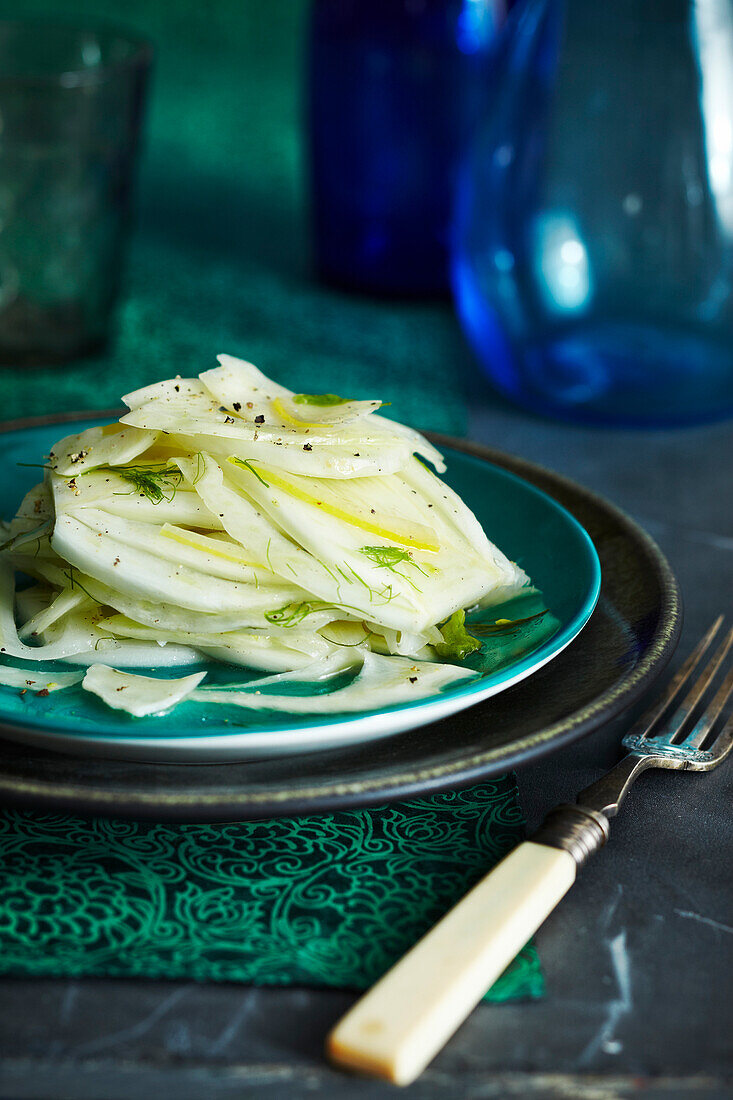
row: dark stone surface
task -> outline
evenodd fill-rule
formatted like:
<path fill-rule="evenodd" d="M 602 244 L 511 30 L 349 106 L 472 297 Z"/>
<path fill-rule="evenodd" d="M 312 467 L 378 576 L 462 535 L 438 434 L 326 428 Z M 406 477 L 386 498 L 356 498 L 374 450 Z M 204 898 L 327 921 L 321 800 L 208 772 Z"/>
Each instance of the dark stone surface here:
<path fill-rule="evenodd" d="M 709 775 L 655 773 L 642 777 L 612 829 L 612 838 L 537 935 L 549 993 L 542 1003 L 479 1007 L 422 1078 L 403 1095 L 423 1098 L 624 1100 L 642 1093 L 657 1100 L 720 1099 L 733 1096 L 732 1001 L 733 947 L 732 828 L 733 763 Z M 326 1067 L 321 1054 L 323 1035 L 353 999 L 346 993 L 253 990 L 239 987 L 127 981 L 5 981 L 0 984 L 4 1011 L 0 1017 L 0 1096 L 11 1098 L 190 1098 L 225 1096 L 375 1098 L 392 1094 L 388 1085 L 348 1078 Z M 687 611 L 680 658 L 719 611 L 731 611 L 733 591 L 733 510 L 731 506 L 733 427 L 729 424 L 672 432 L 589 430 L 535 420 L 505 405 L 483 403 L 473 425 L 472 437 L 552 467 L 609 496 L 648 529 L 668 555 L 682 586 Z M 570 798 L 615 760 L 624 722 L 618 722 L 520 773 L 521 798 L 532 825 L 555 803 Z"/>

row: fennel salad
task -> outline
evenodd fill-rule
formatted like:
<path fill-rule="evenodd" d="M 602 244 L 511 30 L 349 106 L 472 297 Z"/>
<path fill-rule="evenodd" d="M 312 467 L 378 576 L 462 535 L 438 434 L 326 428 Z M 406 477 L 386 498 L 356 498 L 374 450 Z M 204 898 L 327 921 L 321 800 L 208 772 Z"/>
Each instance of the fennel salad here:
<path fill-rule="evenodd" d="M 46 695 L 79 683 L 109 706 L 138 717 L 164 713 L 181 701 L 316 714 L 367 710 L 431 696 L 449 684 L 478 675 L 462 663 L 481 644 L 464 620 L 467 609 L 492 607 L 531 590 L 528 576 L 489 540 L 472 512 L 439 475 L 446 471 L 442 456 L 419 432 L 379 414 L 383 402 L 290 391 L 242 360 L 221 354 L 218 366 L 190 380 L 176 376 L 124 396 L 129 411 L 116 422 L 61 439 L 44 460 L 42 480 L 29 491 L 15 516 L 3 526 L 0 554 L 0 684 Z M 212 661 L 265 672 L 264 676 L 225 690 L 205 681 Z M 323 690 L 307 696 L 291 693 L 291 682 L 323 683 Z M 75 670 L 43 672 L 48 661 L 76 666 Z M 166 667 L 164 677 L 132 672 Z M 33 581 L 28 587 L 16 585 L 17 573 Z M 483 628 L 501 630 L 504 619 Z"/>

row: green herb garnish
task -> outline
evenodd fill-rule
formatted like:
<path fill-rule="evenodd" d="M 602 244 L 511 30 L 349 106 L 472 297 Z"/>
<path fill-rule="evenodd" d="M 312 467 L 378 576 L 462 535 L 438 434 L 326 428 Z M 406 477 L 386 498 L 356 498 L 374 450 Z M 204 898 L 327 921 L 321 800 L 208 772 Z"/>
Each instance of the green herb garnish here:
<path fill-rule="evenodd" d="M 367 546 L 360 548 L 359 553 L 363 554 L 379 568 L 385 568 L 395 573 L 408 583 L 416 592 L 422 591 L 414 582 L 396 567 L 401 564 L 411 565 L 424 576 L 428 576 L 426 572 L 418 563 L 413 560 L 411 552 L 390 546 Z"/>
<path fill-rule="evenodd" d="M 341 611 L 346 608 L 358 613 L 359 609 L 348 604 L 329 604 L 322 601 L 314 600 L 289 603 L 276 610 L 264 613 L 265 619 L 274 625 L 285 627 L 292 627 L 300 623 L 309 615 L 323 611 Z"/>
<path fill-rule="evenodd" d="M 243 460 L 237 457 L 233 456 L 228 459 L 232 463 L 246 469 L 254 475 L 266 488 L 270 488 L 269 484 L 264 479 L 254 467 L 249 460 Z"/>
<path fill-rule="evenodd" d="M 435 645 L 436 654 L 444 659 L 461 661 L 480 648 L 480 642 L 465 629 L 465 610 L 458 610 L 444 623 L 439 628 L 444 641 Z"/>
<path fill-rule="evenodd" d="M 70 564 L 68 572 L 63 571 L 63 575 L 67 577 L 69 581 L 71 590 L 75 588 L 79 589 L 91 599 L 94 600 L 94 598 L 82 584 L 81 584 L 76 576 L 75 567 Z"/>
<path fill-rule="evenodd" d="M 509 633 L 526 624 L 539 620 L 549 613 L 545 608 L 544 610 L 527 617 L 512 620 L 504 619 L 497 620 L 493 623 L 474 623 L 470 624 L 471 630 L 478 634 L 485 635 L 493 635 Z"/>
<path fill-rule="evenodd" d="M 329 407 L 336 406 L 348 403 L 352 399 L 347 399 L 331 393 L 317 394 L 310 394 L 301 393 L 293 395 L 292 399 L 294 403 L 322 407 Z"/>
<path fill-rule="evenodd" d="M 274 625 L 292 627 L 296 625 L 309 615 L 327 608 L 327 605 L 319 601 L 305 601 L 298 603 L 290 603 L 274 611 L 265 612 L 265 619 Z"/>
<path fill-rule="evenodd" d="M 396 565 L 404 563 L 412 563 L 410 551 L 402 550 L 396 547 L 386 546 L 365 546 L 359 549 L 359 552 L 365 556 L 380 568 L 386 568 L 392 571 L 396 571 Z"/>
<path fill-rule="evenodd" d="M 161 464 L 147 466 L 114 467 L 114 471 L 123 479 L 131 483 L 133 487 L 132 492 L 137 491 L 154 504 L 158 504 L 165 499 L 170 504 L 183 479 L 182 471 L 176 466 Z"/>

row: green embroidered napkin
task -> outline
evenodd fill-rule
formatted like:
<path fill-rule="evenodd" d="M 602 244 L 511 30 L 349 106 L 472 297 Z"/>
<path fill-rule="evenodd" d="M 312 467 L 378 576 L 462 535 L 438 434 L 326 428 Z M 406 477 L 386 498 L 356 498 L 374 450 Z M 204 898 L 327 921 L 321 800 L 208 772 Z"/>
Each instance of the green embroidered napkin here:
<path fill-rule="evenodd" d="M 210 825 L 167 825 L 10 812 L 0 816 L 0 972 L 13 975 L 96 976 L 108 975 L 246 982 L 261 985 L 302 984 L 360 989 L 369 986 L 496 862 L 522 838 L 522 818 L 513 777 L 506 776 L 471 788 L 368 810 L 347 810 L 315 817 Z M 542 996 L 543 982 L 535 951 L 529 945 L 493 986 L 488 1000 Z"/>

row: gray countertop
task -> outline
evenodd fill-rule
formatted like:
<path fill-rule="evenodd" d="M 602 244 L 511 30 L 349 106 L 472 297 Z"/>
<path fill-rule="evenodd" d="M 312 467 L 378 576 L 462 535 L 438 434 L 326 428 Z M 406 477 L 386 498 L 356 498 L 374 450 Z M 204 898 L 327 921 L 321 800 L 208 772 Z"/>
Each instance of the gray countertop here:
<path fill-rule="evenodd" d="M 537 1003 L 479 1007 L 407 1096 L 472 1100 L 509 1097 L 614 1100 L 639 1095 L 680 1099 L 733 1097 L 733 830 L 731 814 L 733 763 L 709 775 L 654 773 L 642 778 L 613 826 L 610 845 L 587 866 L 577 884 L 536 936 L 547 981 L 547 998 Z M 328 1068 L 321 1055 L 323 1034 L 354 998 L 344 993 L 118 980 L 7 980 L 0 982 L 5 1011 L 0 1016 L 0 1097 L 112 1100 L 130 1097 L 184 1100 L 223 1096 L 374 1098 L 393 1095 L 391 1086 L 344 1076 Z M 681 584 L 687 614 L 679 652 L 682 656 L 719 611 L 733 612 L 733 424 L 672 431 L 591 429 L 546 422 L 483 396 L 477 399 L 471 437 L 551 467 L 610 497 L 645 527 L 666 551 Z M 520 773 L 521 799 L 531 826 L 557 801 L 569 800 L 616 758 L 622 723 L 616 723 Z"/>

